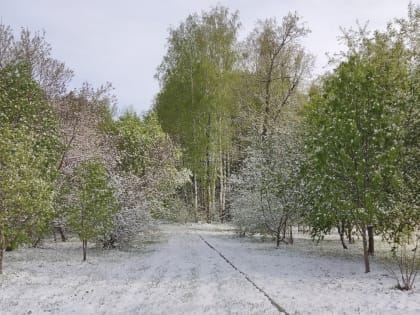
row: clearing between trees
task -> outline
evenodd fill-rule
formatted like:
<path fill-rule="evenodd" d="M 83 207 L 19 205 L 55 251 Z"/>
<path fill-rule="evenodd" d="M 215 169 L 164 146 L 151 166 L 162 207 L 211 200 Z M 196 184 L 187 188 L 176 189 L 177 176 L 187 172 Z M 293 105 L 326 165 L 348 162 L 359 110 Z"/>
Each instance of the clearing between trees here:
<path fill-rule="evenodd" d="M 238 238 L 230 226 L 201 224 L 177 225 L 162 224 L 160 228 L 160 241 L 132 251 L 103 250 L 92 247 L 87 262 L 81 262 L 79 240 L 58 243 L 46 241 L 42 248 L 19 248 L 5 256 L 6 263 L 0 283 L 0 314 L 218 314 L 279 314 L 282 308 L 289 314 L 420 314 L 420 294 L 417 290 L 406 292 L 394 289 L 395 280 L 379 260 L 372 259 L 373 272 L 363 273 L 359 248 L 342 249 L 338 239 L 324 241 L 317 245 L 306 236 L 296 235 L 295 245 L 282 245 L 277 250 L 271 242 L 264 242 L 256 238 Z M 350 247 L 357 247 L 362 244 L 355 244 Z"/>

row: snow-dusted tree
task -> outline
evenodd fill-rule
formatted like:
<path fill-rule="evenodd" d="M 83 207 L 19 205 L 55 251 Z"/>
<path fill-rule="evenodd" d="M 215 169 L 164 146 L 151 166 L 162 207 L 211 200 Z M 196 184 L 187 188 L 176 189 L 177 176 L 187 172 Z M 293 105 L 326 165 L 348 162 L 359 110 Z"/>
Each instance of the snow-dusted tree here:
<path fill-rule="evenodd" d="M 404 179 L 401 175 L 405 146 L 404 135 L 407 131 L 405 123 L 413 108 L 413 102 L 408 102 L 410 75 L 407 50 L 400 39 L 387 33 L 376 32 L 372 37 L 363 30 L 345 33 L 349 50 L 343 57 L 342 61 L 332 74 L 324 78 L 322 90 L 312 96 L 307 122 L 309 127 L 307 135 L 308 171 L 307 176 L 312 198 L 312 210 L 309 216 L 316 233 L 323 233 L 336 224 L 337 220 L 350 218 L 363 240 L 365 271 L 370 272 L 368 252 L 368 226 L 373 225 L 379 230 L 386 231 L 393 228 L 389 215 L 393 213 L 398 203 L 396 197 L 403 187 Z M 403 211 L 398 211 L 393 220 L 403 223 L 404 228 L 413 229 L 403 222 Z M 419 218 L 410 215 L 405 218 Z"/>
<path fill-rule="evenodd" d="M 259 232 L 265 232 L 264 217 L 261 208 L 261 196 L 259 190 L 261 189 L 262 175 L 260 168 L 263 158 L 260 151 L 254 150 L 249 148 L 246 153 L 247 157 L 244 161 L 240 171 L 232 175 L 229 179 L 231 187 L 230 203 L 231 207 L 232 223 L 237 227 L 240 234 L 244 235 L 247 233 L 253 234 Z"/>
<path fill-rule="evenodd" d="M 409 73 L 407 82 L 407 93 L 399 95 L 406 104 L 400 131 L 399 133 L 401 142 L 403 143 L 399 158 L 399 166 L 401 174 L 400 188 L 394 196 L 395 202 L 394 207 L 387 213 L 386 220 L 388 229 L 383 230 L 386 238 L 391 241 L 397 243 L 396 246 L 403 246 L 408 240 L 412 239 L 412 231 L 416 229 L 420 232 L 420 166 L 420 57 L 420 6 L 411 4 L 408 9 L 408 17 L 405 19 L 399 19 L 395 23 L 390 25 L 388 31 L 393 38 L 403 44 L 406 49 L 407 62 Z"/>
<path fill-rule="evenodd" d="M 241 232 L 264 232 L 275 236 L 277 247 L 281 241 L 286 242 L 286 234 L 287 228 L 296 223 L 300 216 L 302 208 L 300 196 L 303 190 L 300 174 L 300 169 L 303 157 L 302 152 L 301 139 L 299 135 L 299 124 L 294 115 L 288 115 L 284 112 L 281 126 L 262 143 L 249 150 L 240 172 L 232 177 L 233 191 L 232 195 L 233 221 L 239 228 Z"/>
<path fill-rule="evenodd" d="M 65 212 L 68 189 L 68 185 L 67 181 L 70 179 L 74 169 L 84 161 L 99 157 L 109 172 L 115 167 L 115 154 L 109 142 L 109 135 L 107 135 L 105 126 L 111 123 L 113 98 L 110 93 L 112 88 L 109 84 L 100 87 L 96 89 L 92 88 L 88 83 L 84 83 L 81 89 L 73 91 L 54 102 L 54 108 L 58 118 L 63 148 L 57 168 L 61 174 L 56 183 L 58 194 L 56 194 L 55 205 L 56 215 L 52 223 L 55 231 L 59 231 L 63 240 L 65 240 L 66 216 Z"/>
<path fill-rule="evenodd" d="M 240 171 L 232 179 L 233 189 L 232 204 L 234 221 L 246 231 L 257 229 L 268 232 L 276 236 L 277 244 L 285 238 L 286 229 L 297 212 L 298 207 L 299 173 L 301 156 L 299 153 L 301 149 L 298 133 L 299 125 L 296 120 L 296 109 L 301 103 L 300 85 L 310 71 L 312 60 L 299 42 L 309 32 L 296 14 L 287 14 L 279 24 L 275 19 L 261 21 L 243 44 L 242 49 L 243 61 L 241 65 L 243 86 L 240 93 L 240 101 L 241 111 L 238 118 L 241 122 L 240 141 L 249 147 Z"/>
<path fill-rule="evenodd" d="M 0 274 L 2 271 L 2 263 L 4 250 L 9 246 L 15 246 L 27 242 L 31 242 L 34 234 L 40 234 L 44 231 L 49 218 L 52 216 L 52 209 L 53 187 L 52 182 L 47 180 L 43 174 L 45 170 L 42 164 L 47 163 L 48 159 L 44 156 L 35 153 L 32 148 L 36 140 L 34 135 L 29 133 L 25 130 L 13 128 L 3 124 L 0 128 L 0 206 Z"/>
<path fill-rule="evenodd" d="M 106 165 L 109 170 L 115 166 L 114 158 L 108 154 L 110 148 L 105 130 L 105 126 L 111 123 L 113 110 L 115 103 L 114 97 L 111 95 L 112 87 L 109 83 L 95 89 L 89 83 L 84 83 L 80 89 L 71 92 L 55 102 L 55 110 L 59 119 L 63 142 L 65 150 L 63 152 L 58 169 L 69 175 L 80 162 L 100 156 L 103 161 L 107 161 Z"/>
<path fill-rule="evenodd" d="M 11 62 L 12 58 L 13 55 L 12 50 L 14 44 L 14 40 L 13 31 L 10 26 L 7 26 L 1 23 L 0 24 L 0 68 L 2 68 Z"/>
<path fill-rule="evenodd" d="M 52 183 L 56 175 L 56 165 L 60 149 L 57 124 L 51 109 L 45 101 L 42 90 L 37 83 L 32 80 L 27 65 L 23 64 L 8 65 L 0 70 L 0 195 L 0 261 L 5 247 L 36 239 L 44 233 L 48 220 L 51 216 L 51 207 L 53 187 Z"/>
<path fill-rule="evenodd" d="M 82 242 L 83 248 L 83 261 L 86 261 L 87 247 L 87 242 L 99 236 L 106 235 L 112 229 L 113 217 L 118 210 L 119 206 L 115 197 L 114 192 L 110 185 L 110 180 L 102 163 L 97 161 L 92 160 L 82 162 L 74 171 L 72 181 L 72 191 L 69 196 L 68 223 L 77 234 Z"/>
<path fill-rule="evenodd" d="M 300 94 L 300 86 L 311 70 L 313 59 L 305 50 L 301 43 L 302 39 L 310 32 L 296 13 L 289 13 L 279 22 L 275 19 L 268 19 L 258 22 L 256 27 L 251 33 L 243 44 L 241 52 L 243 56 L 241 65 L 244 75 L 244 87 L 241 102 L 241 112 L 247 113 L 242 122 L 247 124 L 249 128 L 260 134 L 264 137 L 275 129 L 281 118 L 283 109 L 295 101 Z"/>
<path fill-rule="evenodd" d="M 45 40 L 45 32 L 36 32 L 32 33 L 29 29 L 22 28 L 19 39 L 14 38 L 12 29 L 4 24 L 0 23 L 0 68 L 5 67 L 6 65 L 18 62 L 27 64 L 32 78 L 36 82 L 41 86 L 46 96 L 50 101 L 64 94 L 68 83 L 73 76 L 73 72 L 66 67 L 64 63 L 51 57 L 51 45 Z"/>
<path fill-rule="evenodd" d="M 144 183 L 141 177 L 128 173 L 120 174 L 112 174 L 111 183 L 115 190 L 117 200 L 121 206 L 120 210 L 113 216 L 113 228 L 110 232 L 97 240 L 106 248 L 123 247 L 135 247 L 152 238 L 155 230 L 156 232 L 156 225 L 145 202 L 146 198 L 144 191 Z"/>
<path fill-rule="evenodd" d="M 113 184 L 118 193 L 118 199 L 122 208 L 116 215 L 114 219 L 114 230 L 103 241 L 105 246 L 132 246 L 138 244 L 144 239 L 150 237 L 154 229 L 154 218 L 174 220 L 180 220 L 189 214 L 185 213 L 187 208 L 182 202 L 177 193 L 177 189 L 190 180 L 190 173 L 186 170 L 178 168 L 180 153 L 171 140 L 162 130 L 157 120 L 156 113 L 150 112 L 142 118 L 131 112 L 126 112 L 116 121 L 110 125 L 110 132 L 116 159 L 115 168 L 113 172 Z"/>

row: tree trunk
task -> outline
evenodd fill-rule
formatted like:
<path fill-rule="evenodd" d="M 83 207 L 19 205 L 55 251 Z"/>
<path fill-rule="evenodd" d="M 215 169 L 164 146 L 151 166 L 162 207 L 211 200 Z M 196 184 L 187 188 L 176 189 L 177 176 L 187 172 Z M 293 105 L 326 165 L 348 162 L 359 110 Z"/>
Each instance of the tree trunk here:
<path fill-rule="evenodd" d="M 289 233 L 289 244 L 293 244 L 294 240 L 293 239 L 293 228 L 291 224 L 289 227 L 290 228 Z"/>
<path fill-rule="evenodd" d="M 270 101 L 271 95 L 270 88 L 272 80 L 272 74 L 274 63 L 274 59 L 271 59 L 271 61 L 268 72 L 267 77 L 265 84 L 265 94 L 264 119 L 262 129 L 262 139 L 266 141 L 268 129 L 268 121 L 270 113 Z"/>
<path fill-rule="evenodd" d="M 33 241 L 32 246 L 33 248 L 37 248 L 40 244 L 42 240 L 41 237 L 35 237 L 37 238 Z"/>
<path fill-rule="evenodd" d="M 345 223 L 341 222 L 341 227 L 340 225 L 340 221 L 337 226 L 338 232 L 340 236 L 340 240 L 342 244 L 343 248 L 344 249 L 348 249 L 347 245 L 345 244 L 344 235 L 344 231 L 345 229 L 344 224 Z"/>
<path fill-rule="evenodd" d="M 86 261 L 87 251 L 87 240 L 82 240 L 83 252 L 83 261 Z"/>
<path fill-rule="evenodd" d="M 219 172 L 220 180 L 219 178 L 220 184 L 219 203 L 220 210 L 219 214 L 220 218 L 220 220 L 223 224 L 224 220 L 224 214 L 225 216 L 224 209 L 224 191 L 225 187 L 224 182 L 224 170 L 223 155 L 221 149 L 220 150 L 220 159 Z"/>
<path fill-rule="evenodd" d="M 59 228 L 59 232 L 61 237 L 62 242 L 66 242 L 66 237 L 64 233 L 64 228 L 60 226 Z"/>
<path fill-rule="evenodd" d="M 6 246 L 3 232 L 0 231 L 0 274 L 2 274 L 3 259 Z"/>
<path fill-rule="evenodd" d="M 195 216 L 195 220 L 197 223 L 198 206 L 198 190 L 197 181 L 197 177 L 194 173 L 194 204 Z"/>
<path fill-rule="evenodd" d="M 280 227 L 277 231 L 276 236 L 276 247 L 279 248 L 281 236 L 281 234 Z"/>
<path fill-rule="evenodd" d="M 208 119 L 206 131 L 207 144 L 206 147 L 206 171 L 207 179 L 206 177 L 207 185 L 207 206 L 206 204 L 207 212 L 207 223 L 211 223 L 212 193 L 212 188 L 211 171 L 210 150 L 210 136 L 211 116 L 209 112 L 208 115 Z"/>
<path fill-rule="evenodd" d="M 287 225 L 287 220 L 282 227 L 282 239 L 284 240 L 286 239 Z"/>
<path fill-rule="evenodd" d="M 225 214 L 225 218 L 226 220 L 230 220 L 230 216 L 229 207 L 226 207 L 226 205 L 227 195 L 229 198 L 230 190 L 230 184 L 228 179 L 230 175 L 230 157 L 229 152 L 227 152 L 226 161 L 226 167 L 225 169 L 226 173 L 225 180 L 226 178 L 225 187 L 224 206 Z"/>
<path fill-rule="evenodd" d="M 2 274 L 3 259 L 4 253 L 4 248 L 3 250 L 2 246 L 0 246 L 0 274 Z"/>
<path fill-rule="evenodd" d="M 206 219 L 207 223 L 211 223 L 211 186 L 210 181 L 207 186 L 207 212 Z"/>
<path fill-rule="evenodd" d="M 216 216 L 216 179 L 212 180 L 211 189 L 211 201 L 212 199 L 211 208 L 212 218 L 215 218 Z M 213 174 L 217 174 L 217 169 L 216 172 Z"/>
<path fill-rule="evenodd" d="M 347 235 L 349 244 L 355 243 L 354 242 L 354 240 L 352 236 L 352 229 L 350 223 L 347 227 Z"/>
<path fill-rule="evenodd" d="M 373 256 L 374 254 L 374 240 L 373 225 L 368 225 L 367 229 L 368 235 L 368 254 Z"/>
<path fill-rule="evenodd" d="M 366 228 L 364 225 L 361 230 L 362 230 L 363 249 L 364 254 L 365 272 L 366 273 L 370 272 L 370 267 L 368 250 L 367 233 Z"/>

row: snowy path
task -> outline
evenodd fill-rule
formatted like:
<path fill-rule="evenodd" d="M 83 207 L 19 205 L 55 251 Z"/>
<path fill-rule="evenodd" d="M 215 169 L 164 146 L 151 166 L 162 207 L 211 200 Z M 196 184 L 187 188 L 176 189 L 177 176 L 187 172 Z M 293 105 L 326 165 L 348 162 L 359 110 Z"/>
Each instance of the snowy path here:
<path fill-rule="evenodd" d="M 141 301 L 140 305 L 125 310 L 132 313 L 151 314 L 266 314 L 279 314 L 271 305 L 268 300 L 251 286 L 240 274 L 236 272 L 217 255 L 200 239 L 198 235 L 182 229 L 171 228 L 168 243 L 164 245 L 149 258 L 147 271 L 141 277 L 141 286 L 135 286 L 129 294 L 125 293 L 119 303 L 129 305 Z"/>
<path fill-rule="evenodd" d="M 291 314 L 420 314 L 420 293 L 418 289 L 412 293 L 401 292 L 391 288 L 395 283 L 379 265 L 373 264 L 373 273 L 364 274 L 362 260 L 345 257 L 332 257 L 309 251 L 299 245 L 292 247 L 285 246 L 276 250 L 272 243 L 264 243 L 235 238 L 226 227 L 203 225 L 182 226 L 164 225 L 162 229 L 164 240 L 143 250 L 129 252 L 89 249 L 87 263 L 82 263 L 80 246 L 78 242 L 56 243 L 47 243 L 43 249 L 20 249 L 6 255 L 4 270 L 5 274 L 0 277 L 0 314 L 206 314 L 280 314 L 277 304 Z"/>
<path fill-rule="evenodd" d="M 84 264 L 80 261 L 81 255 L 78 243 L 69 244 L 57 243 L 58 248 L 34 249 L 23 249 L 7 255 L 5 263 L 5 274 L 0 281 L 0 314 L 162 314 L 279 314 L 276 308 L 272 306 L 267 298 L 259 292 L 200 239 L 199 235 L 182 227 L 171 226 L 163 228 L 168 241 L 156 245 L 153 251 L 148 253 L 109 251 L 104 252 L 92 250 L 88 253 L 88 263 Z M 65 251 L 61 250 L 60 246 L 66 246 Z"/>

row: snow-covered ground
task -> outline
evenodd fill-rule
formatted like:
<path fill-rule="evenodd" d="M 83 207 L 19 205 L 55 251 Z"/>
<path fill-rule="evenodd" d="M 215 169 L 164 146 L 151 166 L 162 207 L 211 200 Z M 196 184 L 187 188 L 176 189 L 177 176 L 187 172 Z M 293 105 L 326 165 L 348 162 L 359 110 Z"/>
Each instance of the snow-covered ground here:
<path fill-rule="evenodd" d="M 373 261 L 371 274 L 363 274 L 363 262 L 358 250 L 342 251 L 337 241 L 327 241 L 316 246 L 306 239 L 298 239 L 293 246 L 282 245 L 280 249 L 275 249 L 273 243 L 235 237 L 231 229 L 222 225 L 198 225 L 161 225 L 162 235 L 159 242 L 134 251 L 100 250 L 91 247 L 88 253 L 88 262 L 81 262 L 81 251 L 79 242 L 56 243 L 48 242 L 40 249 L 24 248 L 5 254 L 4 273 L 0 278 L 0 314 L 224 314 L 279 314 L 279 310 L 272 304 L 277 304 L 291 314 L 420 314 L 420 288 L 410 292 L 402 292 L 393 288 L 396 283 L 380 263 Z M 226 261 L 230 261 L 236 269 Z"/>

